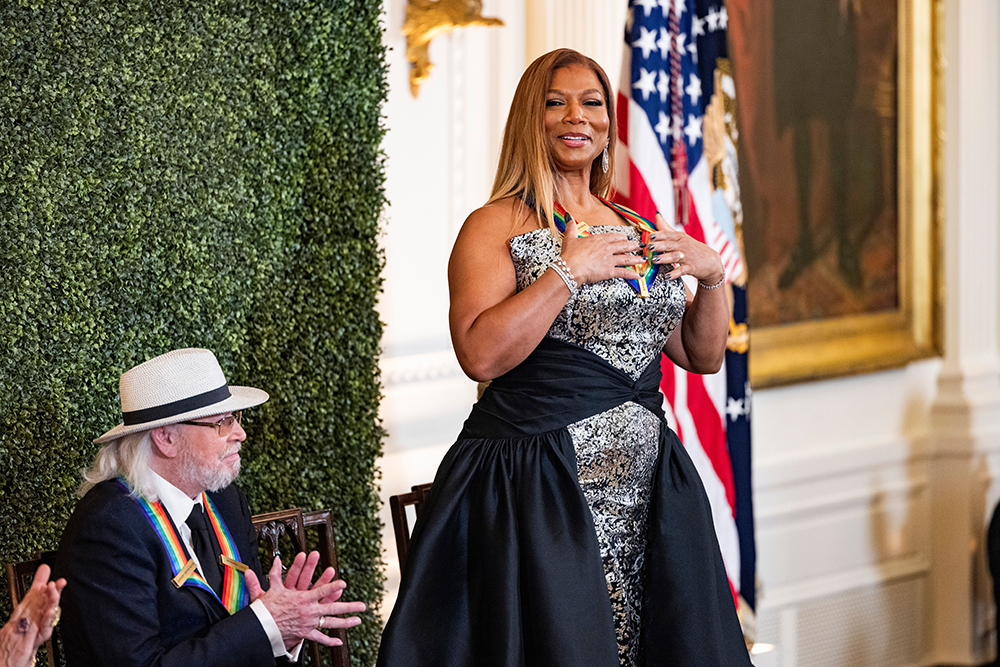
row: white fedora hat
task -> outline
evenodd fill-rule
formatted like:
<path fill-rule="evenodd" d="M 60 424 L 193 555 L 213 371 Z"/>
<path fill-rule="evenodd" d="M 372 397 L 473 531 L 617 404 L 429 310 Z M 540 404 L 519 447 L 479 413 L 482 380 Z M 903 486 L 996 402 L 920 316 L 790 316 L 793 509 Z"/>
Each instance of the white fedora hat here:
<path fill-rule="evenodd" d="M 257 388 L 229 386 L 214 353 L 205 349 L 190 348 L 175 350 L 153 358 L 123 373 L 120 379 L 120 391 L 123 422 L 93 441 L 103 443 L 129 434 L 183 421 L 240 410 L 258 405 L 268 400 L 268 394 Z"/>

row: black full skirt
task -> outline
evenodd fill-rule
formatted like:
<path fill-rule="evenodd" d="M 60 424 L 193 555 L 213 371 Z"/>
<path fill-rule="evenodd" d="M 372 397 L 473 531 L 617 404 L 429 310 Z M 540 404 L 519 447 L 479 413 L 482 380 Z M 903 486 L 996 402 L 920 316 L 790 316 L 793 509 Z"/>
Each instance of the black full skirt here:
<path fill-rule="evenodd" d="M 378 662 L 379 667 L 619 667 L 619 658 L 611 606 L 592 515 L 577 479 L 575 449 L 566 425 L 628 401 L 638 402 L 661 416 L 660 449 L 650 498 L 641 635 L 643 664 L 649 667 L 730 667 L 750 665 L 714 530 L 710 506 L 697 472 L 678 438 L 662 419 L 658 359 L 637 382 L 592 353 L 573 345 L 546 338 L 525 362 L 493 383 L 471 414 L 460 438 L 444 458 L 415 528 L 397 602 L 384 632 Z"/>

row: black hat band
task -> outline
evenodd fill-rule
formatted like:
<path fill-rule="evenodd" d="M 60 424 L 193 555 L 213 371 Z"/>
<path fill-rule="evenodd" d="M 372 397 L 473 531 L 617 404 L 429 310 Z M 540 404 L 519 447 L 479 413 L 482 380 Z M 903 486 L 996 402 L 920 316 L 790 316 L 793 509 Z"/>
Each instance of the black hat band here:
<path fill-rule="evenodd" d="M 123 421 L 126 426 L 138 425 L 168 418 L 222 402 L 232 396 L 227 383 L 220 387 L 207 392 L 165 404 L 135 411 L 123 412 Z"/>

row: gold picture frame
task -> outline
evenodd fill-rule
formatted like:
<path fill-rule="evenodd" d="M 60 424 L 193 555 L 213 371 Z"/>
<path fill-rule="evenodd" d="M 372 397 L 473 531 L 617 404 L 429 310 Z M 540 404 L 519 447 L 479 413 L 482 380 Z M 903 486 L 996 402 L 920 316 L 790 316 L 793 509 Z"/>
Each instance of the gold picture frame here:
<path fill-rule="evenodd" d="M 941 309 L 940 234 L 943 207 L 939 199 L 942 186 L 941 151 L 942 142 L 940 84 L 943 64 L 939 30 L 942 24 L 940 0 L 898 0 L 898 27 L 896 197 L 898 216 L 896 267 L 897 273 L 895 308 L 842 316 L 799 321 L 755 328 L 751 311 L 749 371 L 754 387 L 765 387 L 900 367 L 913 360 L 940 354 Z M 754 281 L 752 264 L 748 280 Z"/>

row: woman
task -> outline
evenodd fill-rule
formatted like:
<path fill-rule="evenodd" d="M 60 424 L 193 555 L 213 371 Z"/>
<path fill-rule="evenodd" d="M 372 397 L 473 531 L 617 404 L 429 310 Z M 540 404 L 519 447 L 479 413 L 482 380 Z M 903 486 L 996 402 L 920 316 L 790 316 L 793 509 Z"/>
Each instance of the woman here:
<path fill-rule="evenodd" d="M 61 593 L 66 584 L 65 578 L 54 582 L 49 581 L 50 567 L 44 564 L 39 566 L 29 591 L 14 610 L 9 620 L 0 630 L 0 667 L 28 667 L 35 664 L 35 655 L 39 647 L 51 637 L 53 629 L 58 620 L 58 604 Z"/>
<path fill-rule="evenodd" d="M 722 666 L 749 665 L 713 528 L 707 498 L 689 458 L 664 421 L 658 388 L 660 351 L 689 371 L 714 372 L 721 366 L 728 326 L 723 266 L 717 254 L 657 219 L 655 227 L 603 199 L 611 187 L 616 129 L 612 91 L 605 73 L 593 60 L 563 48 L 538 58 L 525 72 L 513 98 L 491 201 L 468 218 L 455 244 L 449 269 L 452 339 L 461 366 L 473 380 L 492 380 L 442 464 L 414 532 L 398 599 L 383 636 L 378 665 L 385 667 L 554 665 L 608 667 L 620 665 Z M 693 298 L 678 277 L 692 275 L 703 286 Z"/>

